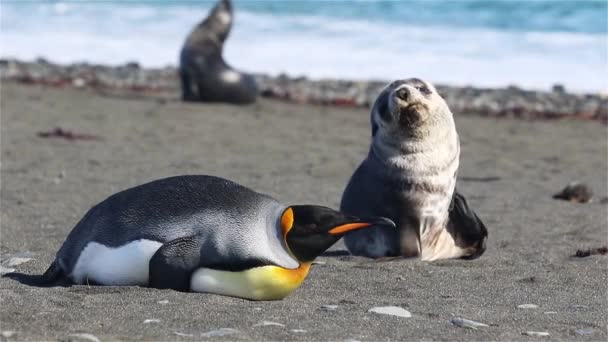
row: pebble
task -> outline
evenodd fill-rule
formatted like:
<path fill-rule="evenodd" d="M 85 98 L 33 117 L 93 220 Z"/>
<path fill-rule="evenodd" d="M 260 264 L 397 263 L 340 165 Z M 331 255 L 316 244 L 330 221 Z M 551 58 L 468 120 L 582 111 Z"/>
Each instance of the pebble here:
<path fill-rule="evenodd" d="M 33 260 L 32 258 L 13 257 L 13 258 L 8 259 L 5 263 L 5 265 L 9 267 L 13 267 L 27 262 Z"/>
<path fill-rule="evenodd" d="M 292 329 L 289 331 L 296 333 L 306 333 L 307 331 L 303 329 Z"/>
<path fill-rule="evenodd" d="M 321 309 L 328 311 L 332 311 L 337 309 L 338 307 L 338 305 L 323 305 L 322 304 Z"/>
<path fill-rule="evenodd" d="M 520 304 L 522 305 L 518 305 L 517 308 L 522 309 L 537 309 L 538 307 L 538 305 L 532 304 Z"/>
<path fill-rule="evenodd" d="M 79 342 L 101 342 L 97 337 L 91 334 L 85 333 L 79 333 L 77 334 L 72 334 L 68 336 L 68 341 Z"/>
<path fill-rule="evenodd" d="M 0 274 L 4 274 L 13 272 L 16 270 L 13 268 L 7 268 L 1 265 L 0 266 Z"/>
<path fill-rule="evenodd" d="M 575 181 L 570 183 L 563 189 L 560 192 L 553 195 L 553 198 L 560 199 L 573 202 L 582 203 L 587 203 L 591 201 L 593 196 L 593 192 L 589 186 L 583 183 L 577 182 L 579 181 Z"/>
<path fill-rule="evenodd" d="M 201 337 L 214 337 L 225 336 L 238 333 L 238 330 L 230 328 L 221 328 L 217 330 L 214 330 L 204 333 L 201 334 Z"/>
<path fill-rule="evenodd" d="M 179 332 L 174 332 L 172 333 L 178 336 L 185 337 L 194 337 L 194 335 L 192 334 L 183 333 Z"/>
<path fill-rule="evenodd" d="M 286 325 L 277 322 L 267 321 L 262 321 L 262 322 L 255 324 L 254 327 L 263 326 L 276 326 L 283 327 Z"/>
<path fill-rule="evenodd" d="M 314 261 L 313 260 L 312 265 L 324 265 L 327 263 L 324 261 Z"/>
<path fill-rule="evenodd" d="M 476 330 L 481 327 L 488 327 L 488 325 L 486 324 L 470 320 L 459 317 L 455 317 L 450 320 L 450 323 L 456 326 Z"/>
<path fill-rule="evenodd" d="M 16 335 L 17 333 L 16 331 L 12 331 L 6 330 L 8 331 L 2 331 L 0 334 L 2 337 L 7 338 L 7 339 L 12 337 Z"/>
<path fill-rule="evenodd" d="M 145 324 L 152 323 L 158 323 L 161 321 L 158 319 L 146 319 L 142 322 Z"/>
<path fill-rule="evenodd" d="M 162 305 L 167 304 L 170 302 L 167 300 L 161 300 L 157 302 L 157 303 Z"/>
<path fill-rule="evenodd" d="M 557 312 L 555 311 L 545 311 L 544 314 L 557 314 Z"/>
<path fill-rule="evenodd" d="M 586 335 L 590 335 L 594 333 L 594 329 L 590 328 L 580 328 L 582 329 L 577 329 L 573 332 L 577 335 L 582 335 L 582 336 Z"/>
<path fill-rule="evenodd" d="M 527 336 L 542 337 L 547 337 L 551 335 L 547 332 L 528 331 L 527 331 L 523 333 L 523 334 Z"/>
<path fill-rule="evenodd" d="M 406 318 L 412 317 L 411 313 L 408 311 L 400 307 L 394 306 L 388 306 L 384 307 L 374 307 L 368 310 L 368 312 L 380 314 L 391 315 Z"/>

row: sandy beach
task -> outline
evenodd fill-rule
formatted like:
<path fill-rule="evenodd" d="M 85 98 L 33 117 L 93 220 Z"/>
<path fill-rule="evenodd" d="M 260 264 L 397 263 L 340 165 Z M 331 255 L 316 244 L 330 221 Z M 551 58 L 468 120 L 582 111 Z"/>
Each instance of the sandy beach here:
<path fill-rule="evenodd" d="M 606 126 L 595 120 L 525 120 L 460 114 L 455 118 L 462 146 L 459 188 L 489 228 L 488 250 L 481 258 L 472 261 L 454 260 L 428 263 L 414 260 L 380 262 L 349 256 L 341 241 L 319 260 L 302 286 L 283 301 L 257 302 L 219 296 L 135 287 L 78 286 L 46 288 L 28 286 L 8 278 L 0 278 L 1 340 L 95 340 L 88 333 L 101 340 L 303 340 L 318 341 L 459 340 L 546 340 L 605 341 L 607 337 L 607 310 L 608 256 L 573 257 L 577 250 L 607 245 L 608 147 Z M 13 268 L 22 273 L 41 274 L 46 269 L 69 231 L 91 206 L 117 191 L 159 178 L 185 174 L 209 174 L 231 179 L 289 204 L 316 204 L 337 207 L 346 181 L 367 152 L 370 134 L 368 109 L 288 103 L 264 98 L 249 106 L 194 104 L 148 97 L 134 98 L 87 89 L 57 88 L 4 81 L 1 88 L 1 263 L 3 270 Z M 552 199 L 553 195 L 574 179 L 587 183 L 594 193 L 594 201 L 583 204 Z M 70 140 L 36 135 L 57 128 L 94 136 L 88 140 Z M 367 312 L 373 307 L 398 306 L 412 312 L 410 319 Z M 477 330 L 454 326 L 450 321 L 457 317 L 487 324 Z M 524 335 L 529 331 L 549 333 L 549 337 Z M 535 304 L 535 308 L 517 308 L 524 304 Z"/>

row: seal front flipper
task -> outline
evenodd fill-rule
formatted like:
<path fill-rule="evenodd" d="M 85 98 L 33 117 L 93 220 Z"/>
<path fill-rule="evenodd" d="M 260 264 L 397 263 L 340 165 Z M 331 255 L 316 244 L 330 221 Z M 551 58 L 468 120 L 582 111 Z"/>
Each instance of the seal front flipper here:
<path fill-rule="evenodd" d="M 171 289 L 181 291 L 188 291 L 190 288 L 190 279 L 192 274 L 199 266 L 201 259 L 202 238 L 195 236 L 189 236 L 170 241 L 162 245 L 153 256 L 149 264 L 149 286 L 154 288 L 165 289 Z"/>
<path fill-rule="evenodd" d="M 450 206 L 448 227 L 448 231 L 454 238 L 456 245 L 462 248 L 472 249 L 475 252 L 462 258 L 466 259 L 474 259 L 480 256 L 485 252 L 488 233 L 485 225 L 473 210 L 469 206 L 464 196 L 455 190 Z"/>

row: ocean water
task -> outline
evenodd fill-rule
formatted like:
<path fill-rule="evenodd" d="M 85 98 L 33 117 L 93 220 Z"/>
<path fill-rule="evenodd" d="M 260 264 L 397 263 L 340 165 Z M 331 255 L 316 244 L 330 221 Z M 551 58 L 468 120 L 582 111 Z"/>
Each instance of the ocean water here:
<path fill-rule="evenodd" d="M 477 0 L 439 1 L 324 1 L 302 0 L 234 0 L 235 22 L 224 52 L 226 60 L 236 68 L 247 71 L 317 78 L 377 79 L 384 80 L 414 76 L 440 83 L 456 85 L 494 86 L 516 85 L 536 89 L 547 89 L 558 82 L 575 91 L 608 91 L 608 1 L 525 0 L 521 1 Z M 61 63 L 80 61 L 114 64 L 136 61 L 145 66 L 176 65 L 183 40 L 194 25 L 205 17 L 214 1 L 32 1 L 0 0 L 0 56 L 32 60 L 40 56 Z"/>

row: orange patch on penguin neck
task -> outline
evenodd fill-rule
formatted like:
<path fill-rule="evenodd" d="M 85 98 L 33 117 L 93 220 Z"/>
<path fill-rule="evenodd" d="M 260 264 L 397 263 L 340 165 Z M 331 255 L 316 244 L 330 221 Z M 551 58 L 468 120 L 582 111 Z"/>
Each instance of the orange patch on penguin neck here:
<path fill-rule="evenodd" d="M 284 237 L 285 236 L 286 236 L 293 226 L 294 220 L 294 216 L 293 211 L 291 208 L 287 208 L 283 213 L 281 217 L 281 229 Z"/>

